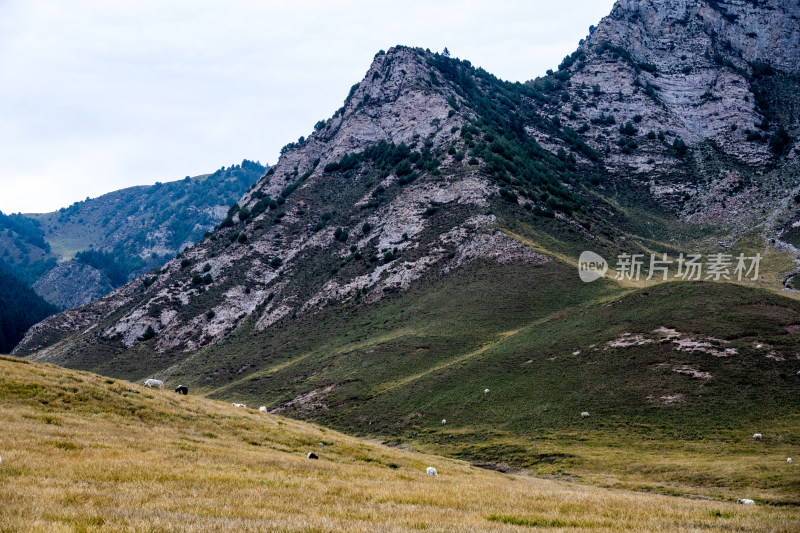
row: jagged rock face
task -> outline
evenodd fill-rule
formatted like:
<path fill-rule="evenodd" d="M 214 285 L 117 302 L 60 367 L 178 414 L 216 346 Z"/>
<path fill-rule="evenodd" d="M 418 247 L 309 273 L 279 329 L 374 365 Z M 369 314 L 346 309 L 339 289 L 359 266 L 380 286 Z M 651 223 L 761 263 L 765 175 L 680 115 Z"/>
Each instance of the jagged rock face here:
<path fill-rule="evenodd" d="M 430 80 L 430 68 L 421 61 L 415 51 L 408 49 L 391 49 L 389 53 L 377 56 L 363 80 L 349 97 L 342 108 L 317 132 L 308 139 L 304 145 L 283 155 L 268 186 L 248 192 L 244 197 L 244 203 L 248 203 L 255 191 L 260 190 L 271 196 L 277 196 L 283 187 L 292 181 L 292 175 L 295 170 L 301 174 L 311 169 L 314 161 L 319 159 L 319 174 L 326 163 L 337 161 L 346 153 L 358 152 L 383 140 L 397 144 L 404 142 L 409 143 L 415 136 L 424 138 L 432 136 L 437 145 L 450 135 L 449 131 L 452 126 L 460 126 L 464 121 L 458 116 L 448 117 L 449 106 L 446 94 L 434 92 Z"/>
<path fill-rule="evenodd" d="M 63 354 L 54 349 L 54 345 L 73 335 L 87 333 L 95 329 L 103 319 L 131 302 L 131 297 L 139 286 L 137 282 L 132 282 L 85 306 L 68 310 L 48 318 L 30 328 L 21 342 L 15 349 L 13 353 L 33 353 L 38 352 L 35 360 L 63 364 L 67 362 Z"/>
<path fill-rule="evenodd" d="M 698 184 L 697 162 L 688 161 L 671 148 L 677 138 L 690 146 L 705 142 L 740 164 L 759 169 L 774 165 L 775 157 L 765 145 L 747 138 L 751 129 L 769 137 L 781 126 L 797 130 L 796 117 L 784 124 L 774 123 L 764 131 L 756 127 L 765 118 L 753 90 L 753 65 L 766 64 L 782 72 L 797 73 L 800 69 L 800 5 L 790 0 L 747 1 L 699 1 L 620 0 L 580 47 L 581 58 L 555 75 L 570 75 L 561 103 L 553 109 L 567 127 L 583 132 L 587 142 L 603 156 L 603 162 L 611 170 L 651 184 L 651 194 L 672 209 L 706 219 L 704 214 L 685 207 L 683 199 L 689 196 L 708 198 L 714 190 Z M 619 128 L 630 121 L 635 130 L 623 134 Z M 798 154 L 796 150 L 784 156 L 796 164 Z M 703 176 L 703 181 L 715 180 L 716 176 Z M 751 195 L 754 191 L 744 188 L 743 195 Z M 726 169 L 726 175 L 737 170 Z M 631 149 L 621 147 L 628 142 Z"/>
<path fill-rule="evenodd" d="M 69 309 L 81 306 L 109 293 L 112 289 L 112 285 L 106 276 L 100 271 L 90 266 L 74 261 L 68 261 L 55 267 L 34 283 L 32 287 L 34 291 L 47 301 L 63 309 Z"/>
<path fill-rule="evenodd" d="M 587 58 L 571 66 L 571 98 L 560 109 L 568 124 L 576 130 L 584 124 L 593 124 L 586 136 L 594 148 L 606 153 L 605 162 L 616 169 L 641 173 L 668 171 L 680 165 L 665 152 L 663 144 L 644 137 L 649 131 L 666 133 L 666 142 L 671 144 L 676 137 L 689 144 L 712 140 L 727 153 L 748 164 L 764 165 L 771 155 L 760 146 L 746 141 L 745 131 L 761 120 L 748 80 L 743 74 L 751 71 L 750 63 L 767 63 L 786 72 L 797 72 L 800 65 L 800 7 L 789 0 L 753 2 L 625 0 L 619 2 L 581 47 Z M 615 144 L 619 137 L 618 127 L 630 120 L 639 131 L 633 137 L 640 147 L 629 154 L 620 153 Z M 614 116 L 614 124 L 599 124 L 607 116 Z M 582 109 L 572 109 L 572 102 L 578 102 Z M 590 95 L 587 99 L 579 96 L 578 92 Z M 592 94 L 596 85 L 601 93 Z"/>
<path fill-rule="evenodd" d="M 590 42 L 599 43 L 607 41 L 624 47 L 641 61 L 660 62 L 664 67 L 681 65 L 680 58 L 684 54 L 697 56 L 717 52 L 727 52 L 734 63 L 743 68 L 750 62 L 763 62 L 788 72 L 800 71 L 800 6 L 795 0 L 708 0 L 702 1 L 676 0 L 620 0 L 590 38 Z"/>

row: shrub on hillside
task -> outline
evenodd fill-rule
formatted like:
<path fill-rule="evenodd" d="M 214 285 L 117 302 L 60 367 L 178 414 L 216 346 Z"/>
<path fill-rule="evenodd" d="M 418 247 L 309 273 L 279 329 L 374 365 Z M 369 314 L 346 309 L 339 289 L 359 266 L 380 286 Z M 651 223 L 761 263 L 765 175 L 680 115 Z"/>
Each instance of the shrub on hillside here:
<path fill-rule="evenodd" d="M 629 121 L 620 126 L 619 130 L 622 135 L 632 136 L 636 134 L 638 130 L 633 124 L 633 123 Z"/>
<path fill-rule="evenodd" d="M 771 149 L 776 155 L 780 156 L 787 152 L 792 140 L 787 132 L 782 125 L 770 139 L 769 144 Z"/>
<path fill-rule="evenodd" d="M 334 237 L 336 241 L 342 242 L 346 242 L 349 236 L 348 232 L 340 227 L 337 227 L 335 231 L 334 232 Z"/>
<path fill-rule="evenodd" d="M 676 137 L 673 143 L 673 147 L 679 155 L 685 155 L 688 151 L 688 147 L 682 139 Z"/>
<path fill-rule="evenodd" d="M 140 341 L 146 341 L 151 339 L 155 337 L 156 333 L 152 326 L 148 325 L 144 332 L 139 338 Z"/>

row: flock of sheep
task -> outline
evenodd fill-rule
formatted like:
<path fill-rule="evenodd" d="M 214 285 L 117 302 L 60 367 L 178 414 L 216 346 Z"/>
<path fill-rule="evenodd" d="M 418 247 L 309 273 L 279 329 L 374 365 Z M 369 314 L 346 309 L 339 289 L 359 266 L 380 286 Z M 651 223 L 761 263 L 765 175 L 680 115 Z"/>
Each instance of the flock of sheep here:
<path fill-rule="evenodd" d="M 151 387 L 163 388 L 163 381 L 151 378 L 144 381 L 144 386 Z M 746 498 L 741 498 L 737 500 L 737 504 L 750 505 L 755 505 L 754 500 Z M 188 388 L 180 384 L 174 391 L 184 395 L 188 394 Z M 439 476 L 435 467 L 427 467 L 426 472 L 428 476 Z M 590 412 L 584 411 L 579 414 L 582 419 L 590 418 Z M 310 451 L 307 455 L 307 459 L 318 459 L 318 455 Z M 242 408 L 246 408 L 247 404 L 236 403 L 232 403 L 233 407 Z M 752 438 L 755 440 L 762 440 L 762 433 L 755 433 Z M 267 412 L 267 406 L 261 406 L 257 409 L 261 412 Z M 490 388 L 484 388 L 484 394 L 490 394 Z M 444 426 L 447 424 L 447 420 L 442 418 L 441 425 Z M 788 464 L 792 464 L 791 456 L 785 460 Z"/>
<path fill-rule="evenodd" d="M 426 470 L 427 475 L 432 476 L 438 476 L 437 468 L 431 467 L 427 467 Z M 319 456 L 313 452 L 307 452 L 307 458 L 310 459 L 315 460 L 319 459 Z M 236 403 L 232 403 L 232 406 L 238 408 L 247 408 L 247 404 Z M 257 409 L 261 412 L 267 412 L 267 406 L 261 406 Z M 446 425 L 446 421 L 444 418 L 442 421 L 442 425 Z M 324 445 L 321 442 L 320 445 Z M 488 392 L 488 389 L 485 390 Z"/>

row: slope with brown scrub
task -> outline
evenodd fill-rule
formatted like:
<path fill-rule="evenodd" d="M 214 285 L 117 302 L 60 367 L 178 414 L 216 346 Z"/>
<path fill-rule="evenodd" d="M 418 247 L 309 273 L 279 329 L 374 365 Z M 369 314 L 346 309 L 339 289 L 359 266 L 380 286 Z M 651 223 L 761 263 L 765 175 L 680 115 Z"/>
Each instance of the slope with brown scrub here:
<path fill-rule="evenodd" d="M 0 437 L 0 529 L 11 531 L 107 531 L 130 530 L 165 531 L 378 531 L 517 531 L 519 526 L 574 530 L 689 531 L 700 529 L 731 529 L 751 531 L 794 531 L 799 523 L 795 509 L 694 500 L 598 488 L 496 473 L 470 467 L 462 462 L 395 449 L 349 437 L 313 425 L 197 397 L 182 397 L 168 390 L 151 390 L 126 382 L 5 357 L 0 359 L 0 398 L 5 424 Z M 439 477 L 426 476 L 425 466 L 437 466 Z M 318 462 L 304 458 L 309 449 L 321 456 Z"/>

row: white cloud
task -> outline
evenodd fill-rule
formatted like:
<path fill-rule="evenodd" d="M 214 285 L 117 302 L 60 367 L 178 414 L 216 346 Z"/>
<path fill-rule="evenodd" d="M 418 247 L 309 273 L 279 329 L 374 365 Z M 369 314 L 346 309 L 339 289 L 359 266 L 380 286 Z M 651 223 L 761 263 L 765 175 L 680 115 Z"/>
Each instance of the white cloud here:
<path fill-rule="evenodd" d="M 440 50 L 446 45 L 452 53 L 505 79 L 524 81 L 542 74 L 575 49 L 578 40 L 612 8 L 613 0 L 568 0 L 562 3 L 521 1 L 469 2 L 442 1 L 434 4 L 412 0 L 382 4 L 360 0 L 328 2 L 306 0 L 292 3 L 200 0 L 174 1 L 0 0 L 0 112 L 0 210 L 7 212 L 48 211 L 122 187 L 205 173 L 246 158 L 274 163 L 280 146 L 310 132 L 315 121 L 328 117 L 340 106 L 351 85 L 362 78 L 376 51 L 400 44 Z"/>

